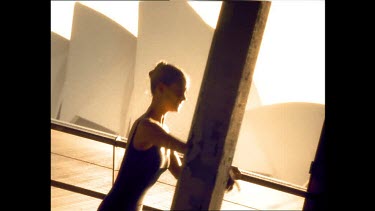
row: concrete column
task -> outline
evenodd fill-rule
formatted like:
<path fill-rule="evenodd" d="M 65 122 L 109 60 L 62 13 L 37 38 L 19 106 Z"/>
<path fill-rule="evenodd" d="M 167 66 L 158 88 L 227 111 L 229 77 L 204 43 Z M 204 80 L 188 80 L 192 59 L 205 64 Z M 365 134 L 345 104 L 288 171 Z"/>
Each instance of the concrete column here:
<path fill-rule="evenodd" d="M 324 120 L 320 138 L 316 153 L 314 160 L 311 164 L 309 173 L 311 174 L 307 190 L 308 194 L 304 202 L 303 211 L 325 210 L 329 210 L 327 206 L 329 201 L 327 194 L 327 168 L 328 170 L 327 161 L 328 163 L 327 155 L 328 145 L 327 147 L 325 122 Z"/>
<path fill-rule="evenodd" d="M 232 162 L 242 120 L 252 80 L 253 73 L 271 3 L 266 1 L 223 1 L 218 23 L 214 34 L 204 74 L 188 140 L 190 148 L 184 157 L 182 174 L 178 181 L 171 209 L 176 210 L 220 210 L 228 177 L 229 168 Z"/>

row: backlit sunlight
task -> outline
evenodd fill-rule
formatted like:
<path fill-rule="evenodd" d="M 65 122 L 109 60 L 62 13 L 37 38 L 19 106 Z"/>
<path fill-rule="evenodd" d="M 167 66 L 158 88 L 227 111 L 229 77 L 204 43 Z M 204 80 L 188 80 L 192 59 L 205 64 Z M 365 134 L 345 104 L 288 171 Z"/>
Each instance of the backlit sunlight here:
<path fill-rule="evenodd" d="M 221 1 L 188 1 L 189 5 L 193 8 L 210 27 L 215 28 L 216 28 L 217 22 L 221 7 L 222 3 Z"/>
<path fill-rule="evenodd" d="M 312 103 L 325 104 L 325 8 L 325 1 L 321 0 L 313 1 L 273 1 L 270 10 L 255 70 L 253 77 L 262 105 L 267 105 L 288 102 L 308 102 Z M 138 36 L 138 1 L 81 1 L 79 2 L 105 15 L 120 24 L 135 36 Z M 61 35 L 67 39 L 70 39 L 73 11 L 75 1 L 51 1 L 51 31 Z M 189 1 L 189 5 L 193 8 L 208 25 L 215 29 L 221 6 L 221 2 L 217 1 Z"/>
<path fill-rule="evenodd" d="M 78 2 L 95 10 L 110 18 L 128 30 L 132 34 L 137 37 L 138 33 L 138 9 L 139 1 L 78 1 Z M 73 17 L 74 5 L 76 1 L 51 1 L 51 31 L 55 32 L 59 34 L 67 39 L 70 39 L 71 29 Z"/>
<path fill-rule="evenodd" d="M 227 116 L 214 113 L 205 104 L 196 111 L 201 86 L 208 61 L 211 45 L 222 6 L 230 3 L 223 1 L 171 0 L 163 1 L 77 1 L 51 1 L 51 124 L 55 121 L 113 135 L 119 139 L 130 140 L 133 122 L 143 114 L 153 97 L 150 88 L 148 73 L 159 60 L 166 60 L 188 72 L 191 83 L 182 109 L 177 112 L 170 112 L 165 122 L 172 134 L 184 141 L 191 141 L 193 134 L 204 137 L 208 129 L 215 133 L 223 128 Z M 244 209 L 261 210 L 301 210 L 306 198 L 263 183 L 262 175 L 283 186 L 295 185 L 305 189 L 309 185 L 311 163 L 315 158 L 325 116 L 325 0 L 272 0 L 256 62 L 245 111 L 238 105 L 234 110 L 228 105 L 221 108 L 231 109 L 232 115 L 243 115 L 241 122 L 230 119 L 229 128 L 207 141 L 216 141 L 228 134 L 237 139 L 224 139 L 225 143 L 235 147 L 234 154 L 226 159 L 245 173 L 259 175 L 260 182 L 254 183 L 249 180 L 239 181 L 242 190 L 224 194 L 222 210 Z M 78 132 L 64 132 L 59 125 L 51 138 L 51 180 L 66 182 L 71 185 L 82 184 L 82 188 L 105 194 L 113 184 L 125 152 L 124 148 L 105 144 L 97 138 L 75 137 Z M 177 180 L 168 170 L 150 190 L 144 204 L 162 210 L 170 209 Z M 51 186 L 51 208 L 96 210 L 101 200 L 84 194 L 72 193 L 61 203 L 61 197 L 67 190 Z M 215 118 L 214 124 L 206 124 L 191 133 L 192 125 L 200 125 L 202 121 L 193 117 L 202 115 Z M 212 98 L 225 104 L 225 96 L 217 89 Z M 236 39 L 221 39 L 218 44 L 230 44 Z M 238 30 L 230 36 L 241 34 L 241 27 L 231 22 Z M 215 75 L 222 80 L 232 80 L 222 75 Z M 216 156 L 230 156 L 227 151 Z M 235 97 L 231 93 L 227 93 L 227 99 Z M 163 198 L 159 196 L 163 189 Z M 92 172 L 99 176 L 92 177 Z"/>
<path fill-rule="evenodd" d="M 286 102 L 308 102 L 312 103 L 325 104 L 325 1 L 273 1 L 270 10 L 258 57 L 255 71 L 253 76 L 262 104 L 267 105 Z"/>

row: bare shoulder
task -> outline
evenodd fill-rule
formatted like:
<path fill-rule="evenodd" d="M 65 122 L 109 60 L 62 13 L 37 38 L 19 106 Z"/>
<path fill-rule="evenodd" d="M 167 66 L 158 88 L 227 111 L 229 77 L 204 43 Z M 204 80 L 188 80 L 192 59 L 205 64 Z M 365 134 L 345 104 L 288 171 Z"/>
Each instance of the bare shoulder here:
<path fill-rule="evenodd" d="M 161 132 L 156 132 L 162 130 L 158 123 L 158 122 L 155 121 L 149 118 L 142 118 L 138 120 L 138 122 L 137 131 L 134 137 L 134 147 L 139 150 L 145 150 L 149 148 L 154 144 L 153 142 L 155 138 L 156 134 L 160 133 Z"/>
<path fill-rule="evenodd" d="M 134 137 L 134 146 L 138 149 L 147 149 L 154 145 L 161 147 L 164 147 L 181 152 L 185 152 L 186 148 L 186 144 L 181 141 L 177 138 L 167 132 L 160 123 L 150 118 L 141 118 L 139 124 L 137 131 Z"/>
<path fill-rule="evenodd" d="M 141 127 L 143 129 L 162 129 L 162 127 L 160 123 L 155 120 L 154 120 L 150 118 L 143 118 L 139 120 L 139 127 Z"/>
<path fill-rule="evenodd" d="M 142 139 L 147 142 L 150 140 L 156 139 L 164 136 L 165 132 L 165 131 L 160 123 L 150 118 L 141 118 L 139 124 L 138 128 L 139 134 L 137 131 L 137 135 L 138 139 Z"/>

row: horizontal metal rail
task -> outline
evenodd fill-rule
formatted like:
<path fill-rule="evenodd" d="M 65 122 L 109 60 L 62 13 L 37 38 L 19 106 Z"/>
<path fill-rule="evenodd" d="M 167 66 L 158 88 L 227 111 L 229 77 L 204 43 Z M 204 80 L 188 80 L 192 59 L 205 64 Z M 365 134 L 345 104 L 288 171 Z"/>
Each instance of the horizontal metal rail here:
<path fill-rule="evenodd" d="M 64 122 L 55 119 L 51 119 L 51 129 L 60 131 L 90 139 L 104 143 L 110 144 L 114 146 L 119 147 L 126 148 L 126 138 L 117 135 L 111 134 L 96 130 Z M 241 175 L 239 179 L 248 182 L 260 185 L 266 187 L 306 198 L 307 197 L 312 197 L 307 193 L 307 189 L 296 185 L 265 176 L 255 173 L 246 171 L 239 168 Z"/>
<path fill-rule="evenodd" d="M 299 186 L 272 178 L 261 175 L 252 172 L 248 172 L 240 169 L 241 175 L 239 179 L 244 181 L 249 182 L 263 186 L 273 189 L 288 193 L 299 196 L 304 197 L 308 197 L 307 189 Z"/>
<path fill-rule="evenodd" d="M 70 123 L 69 123 L 54 119 L 51 119 L 51 129 L 57 130 L 63 132 L 78 136 L 96 141 L 112 145 L 119 147 L 126 148 L 126 138 L 117 135 L 104 132 L 89 128 Z"/>

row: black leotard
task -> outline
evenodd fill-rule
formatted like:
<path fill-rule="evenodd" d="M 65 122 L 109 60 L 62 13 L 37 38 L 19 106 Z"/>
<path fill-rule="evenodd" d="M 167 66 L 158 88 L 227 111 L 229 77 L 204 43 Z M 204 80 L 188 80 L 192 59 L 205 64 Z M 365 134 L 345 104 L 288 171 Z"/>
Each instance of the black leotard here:
<path fill-rule="evenodd" d="M 133 145 L 133 140 L 139 120 L 136 121 L 135 127 L 132 131 L 124 157 L 114 184 L 109 192 L 99 206 L 98 211 L 129 211 L 142 210 L 142 201 L 147 190 L 157 181 L 160 176 L 167 168 L 160 168 L 162 159 L 162 155 L 159 147 L 155 145 L 144 151 L 135 149 Z"/>

